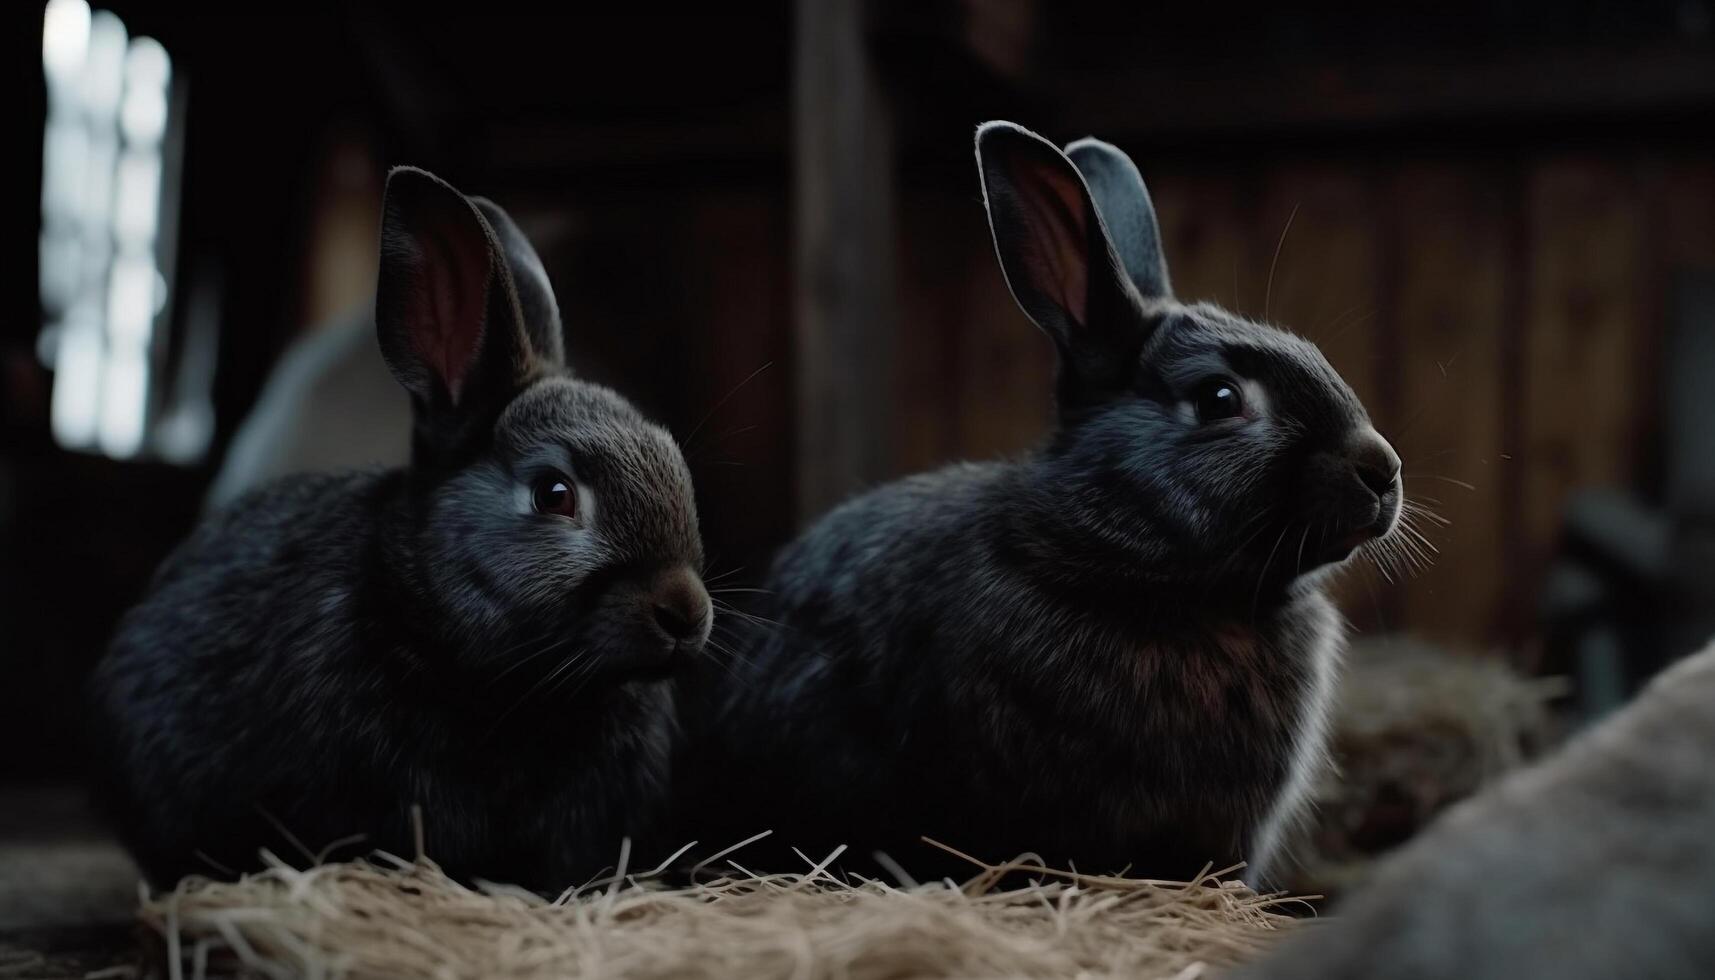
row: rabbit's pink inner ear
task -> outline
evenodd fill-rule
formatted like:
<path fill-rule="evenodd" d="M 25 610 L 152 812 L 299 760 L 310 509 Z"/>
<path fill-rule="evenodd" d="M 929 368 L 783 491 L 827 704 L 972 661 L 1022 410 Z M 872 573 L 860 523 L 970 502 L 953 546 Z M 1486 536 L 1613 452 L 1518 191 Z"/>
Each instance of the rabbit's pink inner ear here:
<path fill-rule="evenodd" d="M 378 331 L 384 356 L 403 385 L 426 404 L 458 405 L 470 384 L 483 348 L 489 295 L 497 261 L 492 233 L 475 208 L 451 186 L 423 171 L 400 167 L 390 174 L 385 197 L 377 301 Z"/>
<path fill-rule="evenodd" d="M 491 274 L 489 242 L 472 215 L 466 214 L 438 227 L 425 228 L 417 237 L 422 259 L 415 288 L 407 298 L 407 318 L 411 346 L 424 367 L 440 381 L 455 407 L 477 360 L 483 336 Z"/>
<path fill-rule="evenodd" d="M 1036 286 L 1065 310 L 1078 327 L 1087 324 L 1089 289 L 1089 228 L 1084 186 L 1070 168 L 1035 166 L 1031 175 L 1021 175 L 1015 185 L 1021 205 L 1021 215 L 1030 233 L 1021 245 L 1020 253 Z"/>

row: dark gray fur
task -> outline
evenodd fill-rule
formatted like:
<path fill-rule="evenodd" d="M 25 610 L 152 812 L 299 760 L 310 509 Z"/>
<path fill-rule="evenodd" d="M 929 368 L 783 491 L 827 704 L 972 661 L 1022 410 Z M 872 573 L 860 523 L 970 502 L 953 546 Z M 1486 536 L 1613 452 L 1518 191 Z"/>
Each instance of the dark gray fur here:
<path fill-rule="evenodd" d="M 1663 673 L 1637 700 L 1548 759 L 1452 809 L 1397 855 L 1387 858 L 1371 883 L 1340 903 L 1331 917 L 1286 943 L 1277 953 L 1240 972 L 1245 980 L 1365 980 L 1376 977 L 1404 980 L 1508 980 L 1512 978 L 1700 980 L 1715 974 L 1715 804 L 1715 650 L 1715 645 Z"/>
<path fill-rule="evenodd" d="M 496 206 L 469 200 L 424 172 L 401 169 L 389 176 L 377 318 L 382 347 L 415 406 L 413 465 L 399 470 L 286 477 L 214 512 L 160 568 L 145 599 L 125 617 L 91 684 L 97 793 L 151 881 L 257 867 L 259 847 L 302 862 L 293 838 L 313 850 L 358 833 L 357 851 L 414 852 L 410 807 L 421 804 L 428 854 L 454 874 L 550 888 L 581 880 L 617 859 L 623 837 L 651 832 L 667 779 L 674 704 L 664 677 L 675 662 L 699 651 L 708 628 L 708 599 L 694 573 L 703 561 L 689 474 L 675 441 L 610 390 L 572 378 L 564 365 L 553 293 L 532 249 Z M 555 472 L 572 476 L 594 505 L 573 518 L 533 511 L 532 484 Z M 438 325 L 474 353 L 444 371 L 422 357 L 426 334 L 449 309 L 480 315 Z M 703 616 L 695 635 L 669 637 L 654 619 L 663 601 Z"/>
<path fill-rule="evenodd" d="M 1015 297 L 1060 348 L 1059 425 L 1041 450 L 1014 461 L 959 465 L 902 480 L 854 499 L 825 516 L 779 556 L 758 613 L 778 624 L 755 628 L 717 721 L 691 745 L 682 836 L 720 845 L 768 828 L 775 836 L 737 856 L 747 866 L 802 867 L 789 845 L 818 857 L 842 842 L 861 860 L 880 849 L 917 876 L 971 872 L 917 840 L 924 834 L 992 861 L 1029 851 L 1084 870 L 1179 875 L 1248 858 L 1258 875 L 1322 759 L 1324 716 L 1342 640 L 1342 622 L 1320 588 L 1318 571 L 1393 526 L 1399 507 L 1398 460 L 1372 430 L 1361 404 L 1311 343 L 1205 305 L 1180 305 L 1168 295 L 1153 211 L 1142 186 L 1101 179 L 1100 211 L 1071 161 L 1052 145 L 1010 124 L 990 123 L 977 132 L 978 159 L 998 255 Z M 1236 378 L 1258 399 L 1256 417 L 1203 425 L 1188 403 L 1211 378 Z M 1372 492 L 1359 471 L 1379 465 L 1387 485 Z M 1122 245 L 1104 231 L 1110 216 L 1132 230 Z"/>
<path fill-rule="evenodd" d="M 1093 138 L 1085 138 L 1067 145 L 1065 152 L 1085 180 L 1124 268 L 1140 296 L 1166 296 L 1172 293 L 1153 202 L 1138 170 L 1129 157 L 1110 144 Z"/>

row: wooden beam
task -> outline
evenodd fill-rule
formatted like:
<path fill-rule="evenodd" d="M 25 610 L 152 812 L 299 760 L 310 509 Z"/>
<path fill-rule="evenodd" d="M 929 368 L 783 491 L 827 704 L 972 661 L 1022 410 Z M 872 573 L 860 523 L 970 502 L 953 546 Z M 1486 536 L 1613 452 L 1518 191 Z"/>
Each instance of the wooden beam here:
<path fill-rule="evenodd" d="M 867 58 L 864 41 L 866 5 L 862 0 L 797 0 L 793 100 L 794 203 L 794 305 L 796 316 L 796 498 L 800 518 L 809 518 L 857 490 L 893 474 L 893 462 L 888 439 L 894 398 L 892 342 L 898 319 L 895 280 L 895 203 L 892 122 L 878 79 Z"/>

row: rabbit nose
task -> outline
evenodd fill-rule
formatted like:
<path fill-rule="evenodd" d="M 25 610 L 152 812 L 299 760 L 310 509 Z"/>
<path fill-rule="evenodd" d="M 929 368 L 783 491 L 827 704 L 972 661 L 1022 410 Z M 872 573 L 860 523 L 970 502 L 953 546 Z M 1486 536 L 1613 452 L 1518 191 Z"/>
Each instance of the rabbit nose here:
<path fill-rule="evenodd" d="M 669 571 L 658 577 L 652 590 L 651 604 L 654 622 L 667 637 L 676 643 L 684 644 L 690 641 L 701 644 L 711 621 L 711 603 L 708 593 L 698 577 L 688 569 L 679 568 Z"/>
<path fill-rule="evenodd" d="M 1355 434 L 1348 448 L 1348 459 L 1359 480 L 1379 498 L 1393 490 L 1402 468 L 1400 458 L 1388 442 L 1372 429 L 1366 427 Z"/>
<path fill-rule="evenodd" d="M 653 608 L 656 623 L 668 636 L 676 640 L 683 640 L 692 636 L 697 630 L 697 621 L 683 609 L 667 604 L 657 603 Z"/>

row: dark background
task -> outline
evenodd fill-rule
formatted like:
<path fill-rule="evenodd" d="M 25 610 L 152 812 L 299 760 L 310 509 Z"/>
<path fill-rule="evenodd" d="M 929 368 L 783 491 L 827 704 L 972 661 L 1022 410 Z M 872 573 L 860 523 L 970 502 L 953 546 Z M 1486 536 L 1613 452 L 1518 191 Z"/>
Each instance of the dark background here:
<path fill-rule="evenodd" d="M 155 565 L 193 523 L 224 448 L 280 353 L 297 335 L 369 299 L 384 169 L 411 162 L 505 205 L 534 238 L 559 289 L 577 369 L 624 392 L 690 444 L 713 572 L 753 578 L 803 520 L 860 486 L 955 458 L 1021 451 L 1041 436 L 1048 417 L 1050 349 L 1011 303 L 992 261 L 970 149 L 977 122 L 1010 117 L 1061 142 L 1094 132 L 1133 154 L 1156 196 L 1177 291 L 1289 325 L 1322 344 L 1402 451 L 1411 484 L 1453 523 L 1433 535 L 1440 559 L 1415 578 L 1393 582 L 1358 568 L 1340 586 L 1349 615 L 1367 632 L 1410 631 L 1540 669 L 1575 670 L 1593 619 L 1605 623 L 1625 660 L 1648 665 L 1681 651 L 1667 622 L 1691 601 L 1664 582 L 1700 574 L 1653 552 L 1627 565 L 1601 533 L 1567 526 L 1567 508 L 1591 488 L 1616 487 L 1668 550 L 1686 503 L 1672 491 L 1686 417 L 1715 418 L 1715 398 L 1687 398 L 1668 370 L 1675 335 L 1715 330 L 1697 296 L 1715 273 L 1715 7 L 1706 0 L 1234 8 L 985 1 L 857 4 L 808 0 L 647 17 L 570 4 L 554 15 L 485 6 L 447 14 L 365 5 L 243 13 L 124 2 L 100 4 L 166 46 L 187 89 L 176 295 L 197 281 L 220 284 L 214 449 L 204 463 L 123 462 L 57 449 L 47 425 L 51 375 L 35 354 L 42 317 L 34 289 L 44 95 L 39 7 L 12 4 L 5 30 L 16 176 L 5 184 L 6 315 L 0 317 L 0 779 L 60 780 L 76 772 L 76 686 Z M 1555 571 L 1571 567 L 1608 599 L 1559 602 Z"/>

